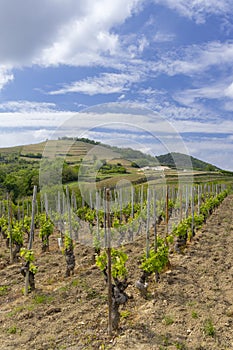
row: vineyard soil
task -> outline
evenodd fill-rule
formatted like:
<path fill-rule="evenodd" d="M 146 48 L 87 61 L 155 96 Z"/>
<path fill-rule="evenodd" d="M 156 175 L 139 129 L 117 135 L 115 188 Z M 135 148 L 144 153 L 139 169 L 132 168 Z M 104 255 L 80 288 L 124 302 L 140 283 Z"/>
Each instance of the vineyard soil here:
<path fill-rule="evenodd" d="M 233 350 L 233 224 L 232 220 L 233 208 L 233 196 L 230 195 L 211 216 L 182 254 L 170 254 L 171 267 L 161 275 L 160 281 L 157 285 L 152 277 L 150 283 L 150 295 L 146 301 L 140 295 L 134 284 L 140 275 L 138 260 L 145 247 L 145 239 L 141 237 L 125 247 L 129 257 L 128 267 L 130 285 L 126 292 L 132 296 L 121 311 L 120 331 L 109 338 L 107 334 L 107 289 L 102 274 L 93 262 L 93 249 L 79 245 L 75 246 L 76 267 L 73 275 L 67 278 L 64 277 L 66 268 L 65 259 L 58 247 L 57 242 L 58 233 L 50 236 L 50 252 L 41 253 L 41 244 L 37 232 L 34 246 L 38 271 L 35 277 L 37 290 L 27 297 L 23 297 L 24 280 L 20 272 L 21 262 L 6 266 L 9 254 L 1 237 L 0 244 L 0 349 L 5 350 L 25 349 L 48 350 L 114 349 L 119 350 L 129 349 L 152 350 L 174 349 L 203 350 Z"/>

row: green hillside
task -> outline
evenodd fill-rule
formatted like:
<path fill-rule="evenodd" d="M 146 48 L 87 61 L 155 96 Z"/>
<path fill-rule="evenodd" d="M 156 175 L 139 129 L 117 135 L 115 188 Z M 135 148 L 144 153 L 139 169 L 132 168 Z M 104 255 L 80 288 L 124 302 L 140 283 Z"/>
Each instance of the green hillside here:
<path fill-rule="evenodd" d="M 203 161 L 191 156 L 184 154 L 172 152 L 167 154 L 158 156 L 157 158 L 160 164 L 166 166 L 168 166 L 172 168 L 181 169 L 189 169 L 191 168 L 195 170 L 208 171 L 221 171 L 221 169 L 213 165 Z"/>
<path fill-rule="evenodd" d="M 3 148 L 0 149 L 0 161 L 18 158 L 19 159 L 29 161 L 37 161 L 42 158 L 54 158 L 60 157 L 65 158 L 66 162 L 70 164 L 75 164 L 83 160 L 87 161 L 94 158 L 97 159 L 106 159 L 104 160 L 117 159 L 126 160 L 131 163 L 135 163 L 135 167 L 140 167 L 161 165 L 179 169 L 191 169 L 205 171 L 221 171 L 221 169 L 213 165 L 188 155 L 174 152 L 154 157 L 137 150 L 130 148 L 124 148 L 107 145 L 84 138 L 80 139 L 73 139 L 64 137 L 58 140 L 51 140 L 44 142 L 22 146 Z"/>

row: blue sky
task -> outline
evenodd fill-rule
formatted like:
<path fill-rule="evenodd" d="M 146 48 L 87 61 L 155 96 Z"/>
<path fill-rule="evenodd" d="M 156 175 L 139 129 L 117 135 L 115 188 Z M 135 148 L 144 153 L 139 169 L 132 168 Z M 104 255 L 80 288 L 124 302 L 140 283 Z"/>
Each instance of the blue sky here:
<path fill-rule="evenodd" d="M 226 169 L 233 170 L 233 33 L 232 0 L 86 0 L 11 0 L 0 2 L 0 147 L 39 142 L 66 133 L 78 136 L 87 136 L 106 143 L 134 147 L 155 155 L 171 151 L 182 151 Z M 113 114 L 111 103 L 118 106 Z"/>

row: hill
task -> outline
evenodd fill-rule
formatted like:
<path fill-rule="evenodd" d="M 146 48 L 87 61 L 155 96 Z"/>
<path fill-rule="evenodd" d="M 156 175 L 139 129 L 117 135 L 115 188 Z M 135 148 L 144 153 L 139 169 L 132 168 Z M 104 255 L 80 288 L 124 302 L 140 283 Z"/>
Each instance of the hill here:
<path fill-rule="evenodd" d="M 209 163 L 203 161 L 191 156 L 184 154 L 172 152 L 167 154 L 158 156 L 157 158 L 160 164 L 166 166 L 168 166 L 172 168 L 181 169 L 189 169 L 191 168 L 195 170 L 208 171 L 221 171 L 221 169 Z"/>
<path fill-rule="evenodd" d="M 179 169 L 191 169 L 205 171 L 221 171 L 221 169 L 213 165 L 188 155 L 174 152 L 154 157 L 135 149 L 112 146 L 84 138 L 79 139 L 79 138 L 74 139 L 72 138 L 64 137 L 58 140 L 50 140 L 35 144 L 5 148 L 0 148 L 0 161 L 6 160 L 10 157 L 11 159 L 18 158 L 30 161 L 35 161 L 45 157 L 51 158 L 56 157 L 65 157 L 68 164 L 80 162 L 84 157 L 86 160 L 94 158 L 98 159 L 122 159 L 134 162 L 136 166 L 140 167 L 161 165 Z"/>

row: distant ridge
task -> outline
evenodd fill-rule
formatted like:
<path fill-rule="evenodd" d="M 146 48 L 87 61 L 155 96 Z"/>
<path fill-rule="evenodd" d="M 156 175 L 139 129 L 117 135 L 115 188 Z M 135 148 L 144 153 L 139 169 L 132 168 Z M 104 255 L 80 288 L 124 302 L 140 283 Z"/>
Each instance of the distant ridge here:
<path fill-rule="evenodd" d="M 194 170 L 209 171 L 221 171 L 221 169 L 209 163 L 203 161 L 191 156 L 184 154 L 174 152 L 158 156 L 156 157 L 161 165 L 168 166 L 172 168 L 183 169 L 188 169 L 193 168 Z"/>

